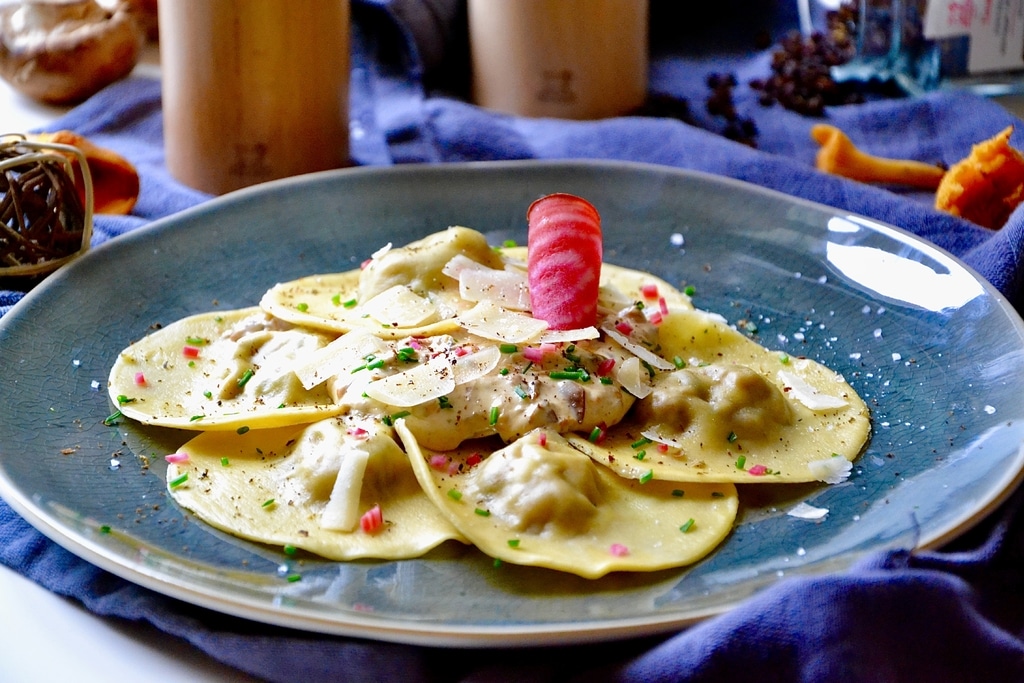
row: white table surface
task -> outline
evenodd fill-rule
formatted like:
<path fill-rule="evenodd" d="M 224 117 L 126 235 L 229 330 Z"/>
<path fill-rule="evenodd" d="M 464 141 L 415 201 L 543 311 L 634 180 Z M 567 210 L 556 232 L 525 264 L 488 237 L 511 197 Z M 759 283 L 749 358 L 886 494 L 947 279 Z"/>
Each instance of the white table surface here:
<path fill-rule="evenodd" d="M 108 683 L 116 681 L 175 683 L 196 683 L 202 681 L 241 683 L 256 680 L 217 662 L 184 641 L 167 636 L 148 624 L 96 616 L 74 601 L 56 595 L 0 564 L 0 683 Z M 0 79 L 0 134 L 33 131 L 61 116 L 67 109 L 39 104 L 18 93 Z M 137 69 L 147 75 L 158 69 L 154 56 L 149 55 Z"/>

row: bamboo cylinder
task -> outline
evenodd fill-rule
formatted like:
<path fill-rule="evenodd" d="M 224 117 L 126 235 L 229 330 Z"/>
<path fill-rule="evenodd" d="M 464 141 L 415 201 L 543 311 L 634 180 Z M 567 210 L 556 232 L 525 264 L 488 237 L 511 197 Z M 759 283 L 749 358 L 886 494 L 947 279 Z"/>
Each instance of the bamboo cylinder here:
<path fill-rule="evenodd" d="M 169 0 L 158 5 L 166 162 L 170 173 L 183 183 L 205 192 L 220 194 L 264 181 L 349 165 L 348 100 L 349 72 L 349 0 Z"/>
<path fill-rule="evenodd" d="M 468 0 L 473 100 L 484 107 L 517 115 L 577 119 L 595 119 L 631 113 L 645 102 L 648 79 L 648 0 Z"/>

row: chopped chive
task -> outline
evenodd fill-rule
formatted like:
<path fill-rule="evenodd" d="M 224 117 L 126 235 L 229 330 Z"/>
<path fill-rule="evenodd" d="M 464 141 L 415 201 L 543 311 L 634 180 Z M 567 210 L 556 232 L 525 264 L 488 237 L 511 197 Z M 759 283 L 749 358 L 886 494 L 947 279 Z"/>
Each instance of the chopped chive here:
<path fill-rule="evenodd" d="M 309 307 L 308 304 L 304 302 L 299 302 L 301 303 L 296 304 L 296 309 L 301 312 L 307 312 Z"/>
<path fill-rule="evenodd" d="M 170 488 L 176 488 L 182 485 L 188 480 L 189 476 L 187 471 L 169 482 Z"/>
<path fill-rule="evenodd" d="M 367 369 L 377 369 L 381 368 L 385 365 L 385 361 L 382 359 L 377 359 L 365 365 Z"/>
<path fill-rule="evenodd" d="M 395 413 L 390 416 L 391 421 L 393 422 L 411 415 L 411 411 L 405 410 L 401 411 Z"/>
<path fill-rule="evenodd" d="M 237 434 L 242 435 L 246 434 L 250 429 L 248 426 L 244 426 L 239 427 L 236 431 Z"/>
<path fill-rule="evenodd" d="M 287 582 L 292 583 L 301 581 L 301 575 L 297 573 L 293 573 L 286 577 Z"/>
<path fill-rule="evenodd" d="M 635 449 L 640 448 L 647 445 L 652 443 L 652 440 L 646 437 L 644 437 L 630 444 L 631 448 Z"/>
<path fill-rule="evenodd" d="M 500 375 L 505 376 L 509 374 L 509 369 L 507 368 L 502 368 L 498 371 Z"/>
<path fill-rule="evenodd" d="M 276 503 L 275 499 L 271 498 L 263 502 L 261 505 L 262 508 L 267 509 L 274 507 Z"/>
<path fill-rule="evenodd" d="M 117 395 L 117 404 L 122 405 L 129 403 L 135 402 L 137 400 L 134 398 L 130 398 L 124 395 Z"/>
<path fill-rule="evenodd" d="M 488 510 L 480 508 L 475 508 L 474 511 L 475 514 L 482 517 L 489 517 L 491 513 Z"/>
<path fill-rule="evenodd" d="M 190 336 L 186 338 L 186 343 L 194 345 L 204 345 L 208 343 L 207 339 L 199 337 Z"/>
<path fill-rule="evenodd" d="M 103 420 L 103 424 L 107 426 L 112 426 L 117 424 L 117 420 L 124 416 L 120 410 L 116 410 L 115 412 L 107 417 Z"/>
<path fill-rule="evenodd" d="M 296 555 L 298 550 L 296 546 L 289 544 L 283 545 L 283 552 L 287 555 L 292 556 Z"/>
<path fill-rule="evenodd" d="M 499 347 L 500 352 L 506 354 L 510 354 L 518 352 L 518 347 L 514 344 L 506 343 L 502 343 Z"/>
<path fill-rule="evenodd" d="M 242 375 L 237 382 L 238 387 L 244 387 L 254 375 L 254 371 L 249 367 Z"/>
<path fill-rule="evenodd" d="M 710 495 L 714 498 L 719 498 L 724 497 L 724 493 L 723 493 L 719 491 L 713 491 Z"/>
<path fill-rule="evenodd" d="M 203 396 L 208 399 L 212 399 L 212 392 L 208 390 L 203 392 Z"/>
<path fill-rule="evenodd" d="M 344 308 L 352 308 L 356 306 L 358 301 L 354 298 L 351 299 L 347 300 L 342 304 Z"/>
<path fill-rule="evenodd" d="M 495 568 L 499 568 L 503 566 L 503 564 L 502 560 L 498 558 L 494 558 L 493 563 L 493 567 Z"/>
<path fill-rule="evenodd" d="M 588 438 L 592 443 L 597 443 L 603 439 L 604 435 L 604 431 L 599 427 L 594 427 L 594 428 L 589 435 Z"/>
<path fill-rule="evenodd" d="M 220 460 L 222 466 L 228 466 L 230 461 L 228 457 L 222 457 Z"/>
<path fill-rule="evenodd" d="M 462 497 L 462 493 L 458 490 L 453 488 L 447 491 L 447 496 L 453 500 L 460 501 Z"/>
<path fill-rule="evenodd" d="M 784 364 L 789 364 L 790 360 L 790 358 L 788 354 L 783 353 L 779 355 L 779 359 L 780 363 Z"/>
<path fill-rule="evenodd" d="M 600 377 L 599 379 L 600 383 L 605 385 L 609 385 L 613 384 L 613 380 L 609 377 Z"/>
<path fill-rule="evenodd" d="M 649 470 L 641 476 L 639 480 L 641 484 L 645 484 L 651 481 L 654 477 L 653 470 Z"/>
<path fill-rule="evenodd" d="M 686 362 L 682 358 L 678 356 L 674 356 L 672 360 L 673 364 L 677 369 L 681 369 L 686 367 Z"/>
<path fill-rule="evenodd" d="M 735 463 L 735 467 L 740 470 L 744 469 L 745 464 L 746 460 L 744 455 L 740 455 L 737 459 Z"/>
<path fill-rule="evenodd" d="M 439 406 L 442 409 L 449 409 L 453 407 L 448 396 L 442 396 L 438 398 Z"/>
<path fill-rule="evenodd" d="M 689 285 L 684 288 L 684 293 L 688 296 L 693 297 L 696 291 L 694 286 L 690 285 Z"/>
<path fill-rule="evenodd" d="M 337 293 L 332 296 L 331 301 L 334 306 L 338 306 L 341 305 L 340 293 Z"/>
<path fill-rule="evenodd" d="M 508 239 L 503 241 L 502 246 L 504 248 L 513 248 L 517 246 L 517 242 L 512 239 Z"/>
<path fill-rule="evenodd" d="M 528 398 L 528 394 L 526 390 L 521 386 L 516 386 L 514 390 L 517 395 L 522 399 L 525 400 Z"/>
<path fill-rule="evenodd" d="M 727 437 L 727 439 L 729 443 L 733 443 L 737 441 L 738 437 L 736 433 L 732 431 L 730 431 Z"/>
<path fill-rule="evenodd" d="M 492 406 L 489 413 L 489 423 L 492 427 L 497 424 L 500 414 L 499 408 L 496 406 Z"/>
<path fill-rule="evenodd" d="M 640 450 L 642 451 L 637 452 L 633 457 L 638 460 L 641 461 L 646 457 L 646 451 L 644 450 Z"/>
<path fill-rule="evenodd" d="M 399 360 L 407 362 L 410 362 L 415 360 L 417 356 L 416 350 L 411 347 L 403 347 L 396 352 L 396 355 Z"/>
<path fill-rule="evenodd" d="M 680 526 L 680 531 L 684 533 L 689 532 L 693 527 L 696 521 L 692 518 L 689 518 L 684 524 Z"/>
<path fill-rule="evenodd" d="M 510 539 L 506 542 L 510 548 L 518 548 L 520 544 L 520 540 L 518 539 Z"/>
<path fill-rule="evenodd" d="M 199 415 L 194 415 L 189 418 L 190 423 L 191 422 L 195 422 L 203 420 L 206 416 L 201 414 Z"/>
<path fill-rule="evenodd" d="M 589 374 L 584 370 L 563 370 L 559 371 L 552 371 L 548 374 L 551 379 L 562 380 L 566 380 L 585 381 L 589 378 Z"/>
<path fill-rule="evenodd" d="M 108 525 L 102 525 L 99 529 L 100 533 L 105 534 L 109 534 L 111 531 L 111 527 Z"/>

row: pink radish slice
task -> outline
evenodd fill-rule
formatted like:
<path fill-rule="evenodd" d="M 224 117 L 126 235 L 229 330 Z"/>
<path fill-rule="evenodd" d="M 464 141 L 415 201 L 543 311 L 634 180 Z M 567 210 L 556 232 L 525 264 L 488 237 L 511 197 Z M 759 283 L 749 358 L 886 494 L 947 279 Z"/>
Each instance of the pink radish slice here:
<path fill-rule="evenodd" d="M 577 329 L 597 325 L 597 306 L 603 250 L 600 217 L 596 209 L 586 200 L 573 195 L 560 193 L 546 196 L 534 202 L 528 210 L 528 278 L 533 316 L 548 323 L 549 329 L 558 330 Z"/>

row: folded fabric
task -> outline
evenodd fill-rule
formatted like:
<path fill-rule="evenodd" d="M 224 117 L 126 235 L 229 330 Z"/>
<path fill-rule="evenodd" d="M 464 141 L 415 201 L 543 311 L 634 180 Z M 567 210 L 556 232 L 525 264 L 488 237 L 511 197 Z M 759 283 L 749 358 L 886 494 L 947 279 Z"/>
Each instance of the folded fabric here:
<path fill-rule="evenodd" d="M 878 553 L 843 574 L 785 580 L 727 614 L 673 635 L 603 645 L 515 650 L 445 650 L 326 636 L 261 625 L 186 604 L 119 579 L 79 559 L 43 537 L 0 500 L 0 561 L 53 591 L 79 600 L 95 614 L 146 622 L 243 671 L 271 681 L 621 680 L 626 681 L 919 681 L 1024 680 L 1024 523 L 1019 492 L 985 523 L 944 551 Z M 639 115 L 592 122 L 518 118 L 483 110 L 451 94 L 423 88 L 428 69 L 453 68 L 449 46 L 457 37 L 462 5 L 454 0 L 354 1 L 352 118 L 360 133 L 352 148 L 359 164 L 432 163 L 502 159 L 598 158 L 655 163 L 724 175 L 884 221 L 913 232 L 960 257 L 995 285 L 1018 310 L 1024 310 L 1022 250 L 1024 211 L 1017 211 L 1001 231 L 987 230 L 934 210 L 927 196 L 867 186 L 816 172 L 809 130 L 816 121 L 776 107 L 763 109 L 752 93 L 737 88 L 737 106 L 758 124 L 757 149 L 730 141 L 712 131 L 674 119 Z M 132 217 L 97 217 L 95 244 L 210 198 L 173 180 L 163 166 L 159 82 L 133 78 L 110 87 L 53 124 L 52 129 L 70 128 L 124 155 L 139 168 L 143 189 Z M 966 155 L 974 143 L 1018 122 L 1000 106 L 968 92 L 939 92 L 922 98 L 885 100 L 829 109 L 826 117 L 875 154 L 953 163 Z M 766 68 L 766 53 L 719 60 L 662 54 L 652 63 L 652 91 L 696 104 L 704 102 L 704 76 L 727 68 L 749 76 Z M 0 314 L 21 298 L 18 291 L 0 291 Z M 460 82 L 461 74 L 450 74 L 445 83 Z M 1024 147 L 1020 131 L 1013 140 Z"/>

